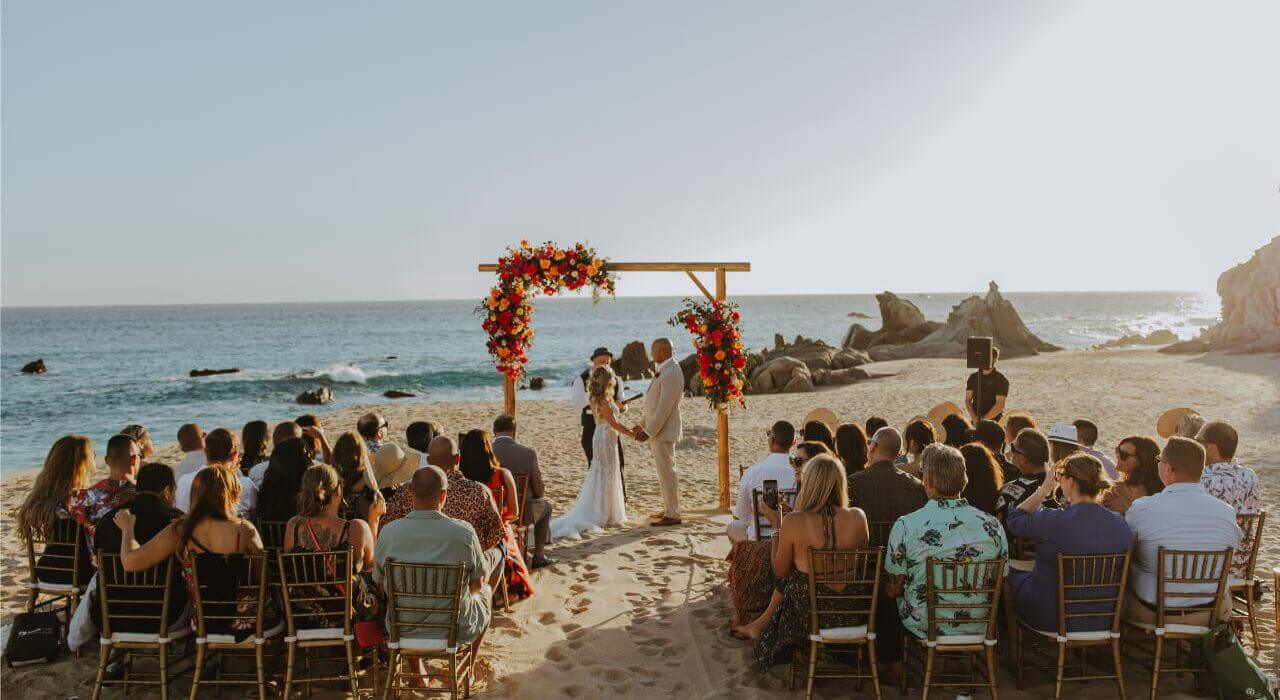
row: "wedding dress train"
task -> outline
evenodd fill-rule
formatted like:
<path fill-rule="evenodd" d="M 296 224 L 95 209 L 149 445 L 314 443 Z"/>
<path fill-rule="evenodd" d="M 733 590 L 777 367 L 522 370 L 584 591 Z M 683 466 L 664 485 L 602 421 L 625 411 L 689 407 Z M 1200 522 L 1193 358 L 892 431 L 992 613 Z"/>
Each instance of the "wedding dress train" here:
<path fill-rule="evenodd" d="M 572 509 L 564 515 L 553 519 L 551 523 L 552 539 L 579 539 L 582 533 L 599 533 L 606 527 L 626 524 L 627 518 L 619 464 L 617 432 L 603 420 L 596 424 L 592 442 L 593 456 L 588 472 Z"/>

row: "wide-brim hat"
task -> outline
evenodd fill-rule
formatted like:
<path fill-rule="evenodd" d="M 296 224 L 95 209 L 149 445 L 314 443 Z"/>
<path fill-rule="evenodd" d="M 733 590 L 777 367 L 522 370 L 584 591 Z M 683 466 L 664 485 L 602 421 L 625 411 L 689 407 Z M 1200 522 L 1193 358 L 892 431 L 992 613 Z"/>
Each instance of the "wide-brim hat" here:
<path fill-rule="evenodd" d="M 945 442 L 946 436 L 945 430 L 940 421 L 931 418 L 925 415 L 917 415 L 908 420 L 903 429 L 904 434 L 906 427 L 917 421 L 922 421 L 930 425 L 934 431 L 935 439 L 940 442 Z"/>
<path fill-rule="evenodd" d="M 1047 439 L 1051 442 L 1055 442 L 1077 446 L 1080 446 L 1078 434 L 1078 430 L 1075 425 L 1068 423 L 1056 423 L 1047 435 Z"/>
<path fill-rule="evenodd" d="M 1022 417 L 1034 421 L 1034 416 L 1028 411 L 1017 409 L 1005 410 L 998 421 L 1001 425 L 1007 427 L 1009 420 L 1013 417 Z"/>
<path fill-rule="evenodd" d="M 964 411 L 953 402 L 947 401 L 939 404 L 932 408 L 927 414 L 927 418 L 940 426 L 945 418 L 951 415 L 956 415 L 964 417 Z"/>
<path fill-rule="evenodd" d="M 1163 438 L 1168 438 L 1175 434 L 1177 428 L 1183 417 L 1189 414 L 1197 413 L 1197 410 L 1187 407 L 1171 408 L 1162 414 L 1158 419 L 1156 425 L 1156 431 Z"/>
<path fill-rule="evenodd" d="M 839 423 L 838 417 L 832 410 L 825 408 L 815 408 L 805 415 L 802 423 L 802 427 L 812 421 L 816 421 L 826 425 L 833 435 L 838 427 Z"/>
<path fill-rule="evenodd" d="M 609 351 L 607 347 L 602 346 L 595 349 L 592 353 L 590 359 L 593 360 L 599 356 L 607 356 L 611 358 L 613 357 L 613 354 Z"/>
<path fill-rule="evenodd" d="M 402 447 L 394 443 L 389 443 L 382 446 L 375 454 L 373 460 L 373 472 L 379 489 L 394 488 L 409 480 L 420 465 L 422 453 L 412 448 Z"/>

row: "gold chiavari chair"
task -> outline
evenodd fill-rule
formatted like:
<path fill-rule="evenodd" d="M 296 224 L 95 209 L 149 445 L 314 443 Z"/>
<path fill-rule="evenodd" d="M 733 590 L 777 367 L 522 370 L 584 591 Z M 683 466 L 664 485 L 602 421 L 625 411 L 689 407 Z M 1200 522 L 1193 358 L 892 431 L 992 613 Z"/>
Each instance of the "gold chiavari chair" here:
<path fill-rule="evenodd" d="M 64 611 L 67 622 L 71 619 L 85 591 L 85 586 L 90 576 L 90 564 L 83 526 L 75 520 L 69 518 L 55 520 L 47 533 L 37 533 L 25 528 L 22 535 L 26 544 L 30 578 L 27 611 L 32 612 L 39 606 L 47 606 L 54 610 L 60 608 Z"/>
<path fill-rule="evenodd" d="M 527 537 L 528 527 L 525 521 L 525 512 L 529 497 L 529 488 L 530 476 L 526 474 L 513 474 L 516 486 L 517 504 L 517 512 L 512 524 L 521 553 L 527 563 L 530 559 Z"/>
<path fill-rule="evenodd" d="M 472 642 L 458 642 L 457 627 L 462 597 L 469 594 L 464 565 L 414 564 L 389 558 L 386 562 L 386 591 L 388 598 L 389 666 L 382 697 L 386 700 L 394 693 L 397 698 L 402 691 L 421 691 L 434 679 L 441 681 L 451 698 L 470 697 L 476 656 L 484 637 L 484 630 Z M 420 661 L 426 665 L 419 670 L 406 670 L 406 664 L 416 664 Z M 444 662 L 446 667 L 437 670 L 430 664 L 434 661 Z M 418 681 L 421 685 L 410 684 L 409 680 Z"/>
<path fill-rule="evenodd" d="M 882 697 L 875 657 L 875 620 L 883 549 L 861 550 L 813 549 L 808 550 L 809 570 L 810 628 L 807 660 L 806 700 L 812 699 L 816 679 L 858 679 L 860 690 L 863 679 L 870 678 L 876 699 Z M 824 650 L 842 651 L 852 648 L 858 651 L 858 664 L 851 668 L 843 663 L 819 668 L 819 653 Z M 797 652 L 791 663 L 790 679 L 793 690 L 802 652 Z M 869 670 L 866 674 L 860 671 L 864 649 Z"/>
<path fill-rule="evenodd" d="M 197 554 L 194 561 L 192 600 L 196 629 L 196 653 L 191 699 L 197 699 L 201 685 L 213 685 L 217 693 L 223 685 L 256 686 L 260 700 L 267 698 L 267 677 L 265 665 L 265 645 L 280 642 L 285 626 L 283 618 L 268 621 L 265 612 L 274 605 L 268 595 L 268 584 L 271 574 L 270 561 L 265 554 L 224 556 L 220 554 Z M 216 567 L 235 567 L 236 586 L 223 592 L 211 581 L 210 570 Z M 252 660 L 256 671 L 252 674 L 227 672 L 223 667 L 223 660 L 231 657 L 247 657 Z M 215 674 L 212 680 L 204 677 L 205 664 L 210 662 L 214 664 Z"/>
<path fill-rule="evenodd" d="M 1002 558 L 974 561 L 926 559 L 926 599 L 927 633 L 923 640 L 910 633 L 905 635 L 904 671 L 902 678 L 902 692 L 906 694 L 909 678 L 906 666 L 912 659 L 912 651 L 924 648 L 923 693 L 926 699 L 932 688 L 986 688 L 997 698 L 995 659 L 997 613 L 1007 560 Z M 970 672 L 962 676 L 935 672 L 935 664 L 939 655 L 978 655 L 985 663 L 981 680 L 976 678 L 970 665 Z M 981 632 L 956 631 L 962 625 L 966 628 L 981 627 Z M 944 677 L 943 681 L 935 682 L 935 675 Z"/>
<path fill-rule="evenodd" d="M 170 567 L 178 565 L 172 557 L 149 569 L 137 572 L 125 571 L 119 555 L 99 553 L 97 557 L 98 577 L 98 594 L 102 615 L 99 660 L 92 698 L 98 700 L 107 685 L 121 685 L 126 693 L 132 685 L 157 686 L 162 700 L 167 700 L 174 675 L 171 670 L 184 658 L 182 654 L 173 655 L 170 648 L 190 637 L 191 629 L 184 619 L 173 619 L 170 602 L 173 586 L 179 585 L 170 574 Z M 154 673 L 143 673 L 133 669 L 136 657 L 156 657 L 158 670 Z M 112 661 L 119 661 L 125 668 L 121 678 L 107 678 L 107 668 Z"/>
<path fill-rule="evenodd" d="M 1249 556 L 1242 576 L 1231 575 L 1228 580 L 1228 587 L 1233 607 L 1232 614 L 1233 618 L 1243 618 L 1248 625 L 1252 647 L 1255 653 L 1260 649 L 1254 600 L 1254 579 L 1266 515 L 1265 510 L 1255 514 L 1237 515 L 1237 521 L 1243 535 L 1241 540 L 1242 546 L 1248 546 Z"/>
<path fill-rule="evenodd" d="M 869 544 L 873 547 L 887 547 L 889 537 L 893 526 L 896 521 L 874 521 L 868 523 L 869 529 Z"/>
<path fill-rule="evenodd" d="M 272 521 L 258 519 L 256 525 L 265 549 L 282 549 L 284 545 L 287 521 Z"/>

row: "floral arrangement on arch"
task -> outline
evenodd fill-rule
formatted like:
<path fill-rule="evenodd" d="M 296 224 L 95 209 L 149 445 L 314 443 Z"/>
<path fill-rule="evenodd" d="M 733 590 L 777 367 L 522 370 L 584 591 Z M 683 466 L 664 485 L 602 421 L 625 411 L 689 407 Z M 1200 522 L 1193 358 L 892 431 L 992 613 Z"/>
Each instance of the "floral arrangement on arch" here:
<path fill-rule="evenodd" d="M 489 353 L 494 356 L 498 370 L 508 377 L 518 380 L 528 359 L 527 354 L 534 331 L 530 324 L 533 307 L 531 298 L 537 294 L 554 295 L 566 290 L 575 291 L 587 286 L 591 287 L 593 301 L 598 302 L 602 291 L 614 296 L 617 276 L 608 270 L 608 261 L 593 248 L 577 242 L 571 248 L 560 248 L 549 241 L 535 247 L 526 240 L 521 240 L 517 248 L 507 248 L 507 254 L 498 259 L 498 282 L 476 310 L 484 319 L 482 326 L 489 336 L 487 343 Z"/>
<path fill-rule="evenodd" d="M 742 347 L 739 327 L 740 315 L 735 304 L 720 300 L 702 301 L 686 298 L 684 302 L 685 307 L 668 321 L 671 326 L 683 325 L 694 336 L 693 345 L 696 351 L 705 394 L 713 407 L 718 408 L 735 401 L 745 407 L 744 395 L 746 359 Z"/>

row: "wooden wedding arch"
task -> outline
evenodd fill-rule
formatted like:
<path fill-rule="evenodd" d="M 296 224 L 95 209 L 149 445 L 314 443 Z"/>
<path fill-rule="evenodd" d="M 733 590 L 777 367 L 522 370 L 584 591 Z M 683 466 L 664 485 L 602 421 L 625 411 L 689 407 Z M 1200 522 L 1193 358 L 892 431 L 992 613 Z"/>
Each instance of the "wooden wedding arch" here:
<path fill-rule="evenodd" d="M 726 278 L 728 272 L 750 272 L 750 262 L 608 262 L 608 270 L 618 272 L 684 272 L 709 300 L 726 301 Z M 729 424 L 727 407 L 721 406 L 717 410 L 718 458 L 718 507 L 723 510 L 729 509 L 731 504 L 729 458 Z M 516 383 L 513 377 L 504 377 L 504 411 L 512 416 L 516 415 Z M 715 291 L 714 296 L 697 276 L 695 272 L 712 272 L 715 276 Z M 478 271 L 492 273 L 500 270 L 497 264 L 487 263 L 478 265 Z"/>

